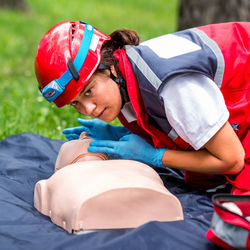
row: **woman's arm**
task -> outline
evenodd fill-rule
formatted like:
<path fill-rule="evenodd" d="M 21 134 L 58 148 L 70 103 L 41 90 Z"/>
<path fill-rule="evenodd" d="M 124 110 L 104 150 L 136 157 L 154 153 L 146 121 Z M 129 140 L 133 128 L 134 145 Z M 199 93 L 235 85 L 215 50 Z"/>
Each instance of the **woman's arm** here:
<path fill-rule="evenodd" d="M 162 162 L 164 166 L 195 172 L 211 174 L 236 174 L 241 171 L 244 165 L 244 159 L 245 153 L 242 145 L 237 136 L 228 122 L 226 122 L 224 126 L 204 145 L 205 149 L 197 150 L 199 151 L 186 151 L 166 150 L 162 158 Z"/>

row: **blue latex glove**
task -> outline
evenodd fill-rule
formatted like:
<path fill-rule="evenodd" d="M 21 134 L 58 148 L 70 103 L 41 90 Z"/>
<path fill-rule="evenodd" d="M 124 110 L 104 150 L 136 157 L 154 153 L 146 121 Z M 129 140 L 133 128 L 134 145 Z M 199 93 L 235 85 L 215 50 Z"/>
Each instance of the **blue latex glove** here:
<path fill-rule="evenodd" d="M 132 132 L 122 126 L 114 126 L 107 123 L 98 119 L 92 119 L 90 120 L 78 118 L 77 120 L 79 124 L 83 125 L 82 126 L 70 128 L 67 128 L 62 131 L 66 136 L 68 140 L 78 139 L 81 133 L 84 131 L 88 134 L 91 138 L 99 140 L 111 140 L 116 141 L 120 139 L 123 136 Z"/>
<path fill-rule="evenodd" d="M 124 159 L 135 160 L 140 161 L 153 166 L 165 168 L 161 160 L 164 153 L 167 149 L 156 149 L 142 138 L 139 136 L 131 133 L 122 137 L 119 141 L 109 141 L 105 140 L 95 141 L 90 142 L 90 147 L 89 145 L 88 151 L 93 153 L 102 152 L 110 154 L 115 154 L 119 156 L 119 158 Z"/>

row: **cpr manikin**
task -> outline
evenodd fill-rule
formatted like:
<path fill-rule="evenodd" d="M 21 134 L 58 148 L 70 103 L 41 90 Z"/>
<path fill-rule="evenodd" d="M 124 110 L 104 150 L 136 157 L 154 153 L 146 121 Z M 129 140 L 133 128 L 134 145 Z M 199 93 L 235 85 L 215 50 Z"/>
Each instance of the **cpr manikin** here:
<path fill-rule="evenodd" d="M 183 220 L 183 215 L 182 208 L 179 200 L 166 189 L 157 173 L 150 167 L 140 162 L 128 160 L 107 160 L 106 154 L 97 154 L 89 153 L 87 149 L 91 139 L 86 134 L 82 134 L 79 140 L 74 140 L 64 143 L 59 152 L 55 166 L 55 172 L 49 179 L 37 181 L 34 192 L 34 207 L 43 214 L 49 216 L 54 223 L 71 233 L 87 230 L 126 228 L 134 228 L 150 221 L 168 221 Z"/>

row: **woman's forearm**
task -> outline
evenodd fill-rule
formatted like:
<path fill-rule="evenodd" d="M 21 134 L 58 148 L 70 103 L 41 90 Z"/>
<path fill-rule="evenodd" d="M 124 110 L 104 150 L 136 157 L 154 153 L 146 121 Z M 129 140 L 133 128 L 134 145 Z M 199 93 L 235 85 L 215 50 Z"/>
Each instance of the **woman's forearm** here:
<path fill-rule="evenodd" d="M 184 151 L 170 150 L 166 150 L 163 156 L 162 161 L 163 165 L 167 167 L 190 171 L 195 172 L 210 174 L 236 174 L 239 168 L 235 164 L 231 164 L 231 166 L 226 162 L 222 160 L 217 158 L 210 153 L 205 149 L 204 150 L 194 151 Z"/>
<path fill-rule="evenodd" d="M 244 165 L 244 159 L 245 153 L 242 145 L 237 136 L 233 130 L 230 124 L 227 122 L 205 145 L 205 149 L 197 151 L 186 151 L 166 150 L 162 158 L 162 162 L 164 166 L 186 170 L 196 172 L 211 174 L 236 174 L 241 171 Z"/>

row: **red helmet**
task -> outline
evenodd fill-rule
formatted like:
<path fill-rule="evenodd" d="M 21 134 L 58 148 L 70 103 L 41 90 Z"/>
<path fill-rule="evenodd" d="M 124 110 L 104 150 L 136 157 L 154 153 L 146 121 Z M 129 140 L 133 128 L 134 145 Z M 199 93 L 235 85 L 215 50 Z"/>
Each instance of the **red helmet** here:
<path fill-rule="evenodd" d="M 51 102 L 52 100 L 59 108 L 69 103 L 82 89 L 86 84 L 97 68 L 100 62 L 100 50 L 102 45 L 105 40 L 110 40 L 109 36 L 104 34 L 90 25 L 82 22 L 76 21 L 73 22 L 65 21 L 54 26 L 44 35 L 38 47 L 35 59 L 35 71 L 37 79 L 39 83 L 39 87 L 45 99 Z"/>

